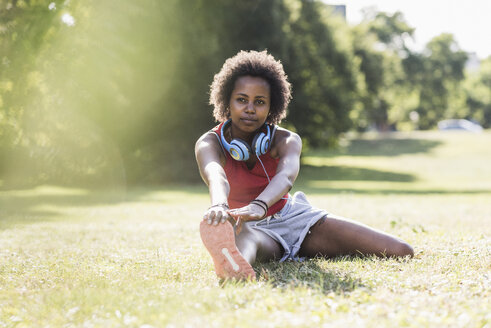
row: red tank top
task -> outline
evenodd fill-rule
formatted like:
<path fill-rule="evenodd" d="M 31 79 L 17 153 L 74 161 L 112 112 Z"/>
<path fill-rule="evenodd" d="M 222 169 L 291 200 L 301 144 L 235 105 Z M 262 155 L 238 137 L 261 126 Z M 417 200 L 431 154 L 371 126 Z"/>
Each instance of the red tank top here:
<path fill-rule="evenodd" d="M 257 160 L 253 168 L 249 170 L 245 162 L 234 160 L 222 145 L 226 157 L 226 161 L 224 169 L 230 188 L 230 192 L 228 197 L 228 201 L 230 208 L 239 208 L 247 205 L 259 195 L 266 187 L 269 183 L 268 178 L 259 160 Z M 275 159 L 271 157 L 269 149 L 268 152 L 260 157 L 266 171 L 271 180 L 275 175 L 279 159 Z M 274 214 L 281 210 L 287 201 L 288 193 L 276 203 L 269 207 L 267 214 L 269 216 Z M 221 128 L 224 123 L 220 124 L 211 130 L 218 136 L 218 138 L 221 145 Z"/>

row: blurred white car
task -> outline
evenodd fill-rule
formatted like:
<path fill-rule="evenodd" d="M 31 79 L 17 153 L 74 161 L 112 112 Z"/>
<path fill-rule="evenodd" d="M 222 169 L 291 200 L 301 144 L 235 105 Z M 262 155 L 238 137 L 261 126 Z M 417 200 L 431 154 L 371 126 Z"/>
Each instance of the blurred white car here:
<path fill-rule="evenodd" d="M 438 123 L 438 129 L 441 130 L 460 130 L 472 132 L 482 132 L 483 128 L 477 123 L 464 119 L 446 119 L 448 120 L 443 120 L 439 122 Z"/>

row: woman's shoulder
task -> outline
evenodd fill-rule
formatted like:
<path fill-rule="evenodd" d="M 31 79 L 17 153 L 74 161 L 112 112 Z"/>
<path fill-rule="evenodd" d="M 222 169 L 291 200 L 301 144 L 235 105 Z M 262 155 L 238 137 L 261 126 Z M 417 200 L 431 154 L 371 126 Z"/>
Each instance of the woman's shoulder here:
<path fill-rule="evenodd" d="M 281 127 L 277 127 L 272 141 L 272 147 L 271 149 L 273 157 L 277 157 L 281 149 L 289 148 L 294 149 L 292 148 L 298 149 L 297 148 L 301 150 L 302 142 L 300 136 L 296 133 L 290 130 Z"/>
<path fill-rule="evenodd" d="M 223 166 L 225 165 L 226 157 L 223 149 L 218 138 L 217 134 L 212 131 L 207 131 L 197 139 L 195 146 L 195 155 L 199 165 L 212 161 L 219 162 Z"/>
<path fill-rule="evenodd" d="M 220 145 L 216 132 L 209 130 L 201 135 L 197 140 L 195 146 L 196 148 L 201 147 L 219 147 Z"/>
<path fill-rule="evenodd" d="M 296 133 L 290 130 L 278 126 L 276 129 L 275 134 L 273 140 L 273 144 L 277 143 L 278 142 L 284 141 L 288 139 L 293 139 L 301 142 L 301 140 L 300 136 Z"/>

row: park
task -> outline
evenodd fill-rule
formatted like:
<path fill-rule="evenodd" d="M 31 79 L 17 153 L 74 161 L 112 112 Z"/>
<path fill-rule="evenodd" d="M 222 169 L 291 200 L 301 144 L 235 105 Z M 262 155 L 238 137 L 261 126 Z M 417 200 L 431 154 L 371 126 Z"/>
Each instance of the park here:
<path fill-rule="evenodd" d="M 414 30 L 401 13 L 367 12 L 364 22 L 352 27 L 321 1 L 284 0 L 239 2 L 225 1 L 42 1 L 0 1 L 0 270 L 0 327 L 491 327 L 491 131 L 491 57 L 481 59 L 478 71 L 467 69 L 468 57 L 450 33 L 435 36 L 420 53 L 405 46 Z M 226 58 L 244 49 L 266 50 L 281 60 L 292 86 L 293 97 L 281 126 L 300 134 L 303 144 L 299 175 L 290 193 L 304 191 L 313 205 L 403 238 L 414 248 L 414 257 L 340 256 L 297 261 L 255 263 L 253 267 L 258 281 L 222 281 L 217 278 L 212 261 L 200 239 L 199 225 L 210 202 L 209 190 L 201 180 L 194 156 L 194 145 L 199 136 L 216 125 L 208 101 L 210 84 Z M 437 123 L 448 119 L 461 119 L 483 127 L 482 131 L 440 130 Z"/>

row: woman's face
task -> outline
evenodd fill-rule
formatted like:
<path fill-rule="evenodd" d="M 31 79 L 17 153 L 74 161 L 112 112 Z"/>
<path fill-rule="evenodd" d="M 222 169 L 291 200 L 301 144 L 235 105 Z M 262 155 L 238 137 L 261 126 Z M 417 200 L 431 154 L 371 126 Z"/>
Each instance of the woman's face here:
<path fill-rule="evenodd" d="M 246 76 L 242 76 L 237 79 L 230 98 L 230 115 L 234 132 L 240 134 L 249 134 L 254 132 L 260 128 L 265 122 L 268 116 L 270 108 L 270 85 L 266 80 L 260 77 Z M 239 134 L 235 137 L 241 137 Z"/>

